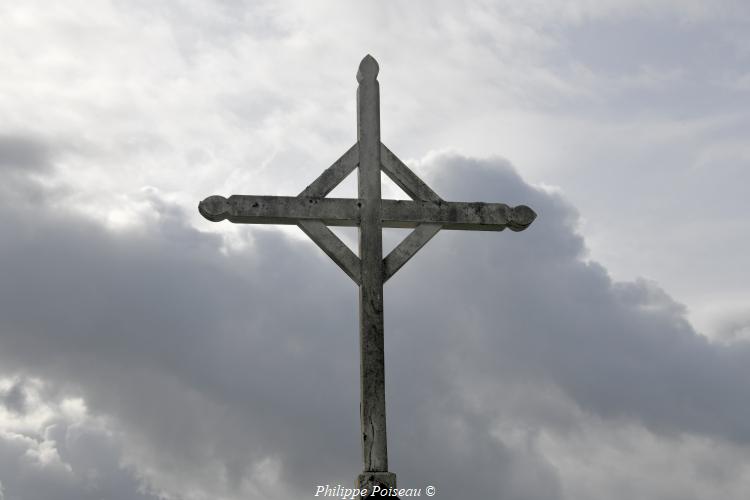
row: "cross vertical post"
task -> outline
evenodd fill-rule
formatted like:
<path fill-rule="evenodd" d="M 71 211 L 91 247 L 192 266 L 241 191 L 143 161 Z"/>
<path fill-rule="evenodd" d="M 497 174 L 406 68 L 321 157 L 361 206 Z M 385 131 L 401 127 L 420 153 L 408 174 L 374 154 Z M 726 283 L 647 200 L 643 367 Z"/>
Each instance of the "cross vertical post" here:
<path fill-rule="evenodd" d="M 374 482 L 395 488 L 395 474 L 388 473 L 385 396 L 383 292 L 384 272 L 382 245 L 381 186 L 379 84 L 377 80 L 378 68 L 377 62 L 368 54 L 361 63 L 357 75 L 358 84 L 357 97 L 357 131 L 359 148 L 358 197 L 361 204 L 359 231 L 359 255 L 361 262 L 361 282 L 359 286 L 360 358 L 360 396 L 361 437 L 364 469 L 358 480 L 358 486 L 362 487 Z"/>

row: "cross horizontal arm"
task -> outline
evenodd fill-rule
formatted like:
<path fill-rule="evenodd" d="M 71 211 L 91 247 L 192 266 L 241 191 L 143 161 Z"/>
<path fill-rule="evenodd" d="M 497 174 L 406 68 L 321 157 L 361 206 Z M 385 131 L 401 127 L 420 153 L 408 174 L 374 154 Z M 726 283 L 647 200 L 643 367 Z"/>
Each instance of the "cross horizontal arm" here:
<path fill-rule="evenodd" d="M 199 205 L 199 211 L 207 219 L 216 222 L 226 219 L 235 223 L 260 224 L 287 224 L 296 225 L 301 220 L 320 220 L 327 225 L 340 226 L 359 226 L 360 214 L 358 205 L 358 200 L 302 196 L 292 197 L 272 196 L 232 195 L 228 199 L 220 196 L 212 196 L 202 201 Z"/>
<path fill-rule="evenodd" d="M 433 223 L 442 225 L 442 229 L 469 230 L 502 231 L 507 227 L 515 231 L 523 230 L 531 224 L 536 216 L 532 209 L 523 205 L 512 207 L 502 203 L 464 202 L 450 202 L 444 201 L 436 202 L 421 200 L 408 201 L 404 200 L 382 200 L 382 207 L 383 227 L 398 228 L 411 228 L 423 223 Z"/>
<path fill-rule="evenodd" d="M 294 197 L 234 195 L 227 198 L 213 195 L 199 203 L 199 211 L 207 219 L 216 222 L 226 219 L 234 223 L 267 224 L 297 224 L 301 220 L 320 220 L 331 226 L 359 226 L 362 201 L 355 199 L 346 199 L 311 197 Z M 444 229 L 501 231 L 506 228 L 516 231 L 524 230 L 537 217 L 531 208 L 522 205 L 514 207 L 499 203 L 387 200 L 381 200 L 382 228 L 412 228 L 424 223 L 441 224 Z"/>

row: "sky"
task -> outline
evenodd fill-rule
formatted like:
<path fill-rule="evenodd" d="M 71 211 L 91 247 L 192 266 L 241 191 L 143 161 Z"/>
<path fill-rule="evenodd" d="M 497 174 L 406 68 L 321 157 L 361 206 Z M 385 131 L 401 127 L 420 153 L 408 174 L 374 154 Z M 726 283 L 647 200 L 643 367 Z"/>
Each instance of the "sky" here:
<path fill-rule="evenodd" d="M 523 233 L 442 231 L 385 285 L 386 385 L 390 466 L 402 488 L 436 487 L 436 498 L 497 498 L 505 500 L 745 499 L 750 487 L 750 235 L 750 140 L 750 9 L 746 2 L 681 0 L 451 1 L 64 1 L 0 3 L 0 428 L 0 500 L 219 500 L 313 498 L 318 484 L 351 486 L 360 471 L 357 288 L 298 228 L 211 223 L 198 215 L 197 202 L 212 194 L 296 195 L 356 141 L 356 70 L 368 52 L 380 63 L 382 141 L 446 200 L 527 204 L 539 218 Z M 347 179 L 334 194 L 354 197 L 354 183 Z M 391 248 L 406 233 L 393 229 L 383 237 Z M 384 197 L 404 197 L 384 181 Z M 354 232 L 339 232 L 352 245 Z"/>

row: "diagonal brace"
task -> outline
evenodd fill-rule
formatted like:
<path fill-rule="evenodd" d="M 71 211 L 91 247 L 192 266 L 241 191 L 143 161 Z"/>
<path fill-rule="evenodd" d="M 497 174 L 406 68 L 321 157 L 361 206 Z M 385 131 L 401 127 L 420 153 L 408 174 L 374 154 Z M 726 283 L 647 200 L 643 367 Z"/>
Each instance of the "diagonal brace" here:
<path fill-rule="evenodd" d="M 359 159 L 359 143 L 355 143 L 354 145 L 328 168 L 314 181 L 298 195 L 300 196 L 315 197 L 324 197 L 329 193 L 353 171 L 357 167 Z"/>
<path fill-rule="evenodd" d="M 392 152 L 387 147 L 381 143 L 381 168 L 396 184 L 414 200 L 420 200 L 438 202 L 443 200 L 428 186 Z"/>
<path fill-rule="evenodd" d="M 442 227 L 440 224 L 423 223 L 418 226 L 402 241 L 389 254 L 384 260 L 384 274 L 383 281 L 385 282 L 391 277 L 429 241 L 434 236 L 439 232 Z"/>
<path fill-rule="evenodd" d="M 297 222 L 298 227 L 320 247 L 358 286 L 361 282 L 361 267 L 359 257 L 345 244 L 320 220 L 301 220 Z"/>
<path fill-rule="evenodd" d="M 384 173 L 414 200 L 440 202 L 443 200 L 394 154 L 386 146 L 381 143 L 381 167 Z M 423 223 L 415 228 L 398 246 L 394 248 L 384 260 L 384 283 L 410 259 L 443 227 L 439 224 Z"/>
<path fill-rule="evenodd" d="M 361 262 L 358 256 L 336 235 L 320 220 L 299 220 L 296 225 L 314 242 L 358 285 L 361 283 Z M 324 197 L 329 193 L 356 168 L 359 160 L 359 143 L 356 143 L 304 190 L 300 193 L 299 197 Z"/>

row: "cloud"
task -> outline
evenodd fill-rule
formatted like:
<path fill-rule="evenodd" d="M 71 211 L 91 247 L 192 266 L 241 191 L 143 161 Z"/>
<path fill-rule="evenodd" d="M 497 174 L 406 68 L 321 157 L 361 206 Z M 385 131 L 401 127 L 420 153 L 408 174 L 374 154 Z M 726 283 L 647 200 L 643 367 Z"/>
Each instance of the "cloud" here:
<path fill-rule="evenodd" d="M 745 443 L 750 437 L 750 428 L 745 423 L 748 409 L 736 404 L 745 398 L 734 392 L 741 389 L 734 382 L 747 376 L 745 358 L 749 344 L 741 343 L 728 348 L 710 342 L 695 332 L 685 318 L 685 310 L 654 283 L 643 281 L 614 283 L 599 264 L 584 261 L 585 251 L 582 239 L 574 232 L 576 213 L 559 198 L 528 188 L 504 164 L 446 157 L 440 160 L 435 183 L 454 189 L 456 198 L 474 197 L 525 200 L 541 215 L 532 230 L 487 241 L 484 235 L 445 234 L 441 257 L 446 260 L 452 255 L 472 255 L 471 266 L 449 266 L 441 272 L 447 284 L 467 287 L 479 281 L 483 272 L 492 272 L 496 279 L 484 279 L 481 293 L 472 293 L 472 308 L 464 315 L 438 308 L 432 315 L 436 332 L 442 322 L 471 324 L 488 334 L 478 345 L 482 352 L 471 351 L 473 371 L 508 365 L 513 377 L 541 377 L 562 387 L 581 407 L 607 417 L 632 417 L 655 429 L 705 433 Z M 439 286 L 428 298 L 449 303 L 453 290 Z M 414 272 L 429 273 L 425 258 L 413 264 Z M 419 308 L 419 294 L 409 300 Z"/>
<path fill-rule="evenodd" d="M 11 407 L 10 412 L 0 410 L 0 468 L 2 479 L 0 486 L 0 498 L 27 498 L 73 500 L 92 500 L 100 498 L 150 500 L 156 499 L 131 470 L 120 464 L 121 451 L 117 437 L 112 434 L 103 420 L 90 416 L 82 400 L 62 397 L 39 379 L 0 379 L 0 386 L 8 386 L 10 394 L 22 394 L 24 399 L 24 411 L 21 415 Z"/>
<path fill-rule="evenodd" d="M 9 70 L 0 83 L 3 128 L 0 135 L 0 390 L 0 498 L 65 498 L 283 499 L 310 495 L 317 483 L 351 484 L 359 469 L 356 288 L 311 242 L 275 230 L 199 223 L 195 202 L 212 193 L 294 194 L 354 139 L 354 70 L 363 53 L 372 52 L 382 63 L 384 141 L 404 158 L 438 147 L 513 158 L 531 178 L 563 188 L 540 191 L 522 180 L 502 157 L 480 160 L 445 151 L 412 163 L 446 199 L 529 203 L 541 216 L 525 233 L 441 233 L 385 287 L 390 461 L 402 487 L 435 484 L 442 498 L 488 497 L 509 499 L 744 498 L 750 487 L 748 466 L 748 353 L 745 262 L 745 116 L 736 104 L 746 98 L 747 8 L 741 3 L 656 1 L 340 3 L 201 1 L 155 6 L 150 2 L 48 5 L 42 1 L 12 5 L 0 17 L 0 59 Z M 699 308 L 711 308 L 721 343 L 700 337 L 685 317 Z M 612 276 L 657 275 L 655 280 L 615 281 Z M 685 307 L 686 290 L 701 290 Z"/>
<path fill-rule="evenodd" d="M 0 359 L 4 372 L 41 385 L 13 382 L 1 393 L 13 408 L 25 393 L 25 412 L 15 419 L 39 418 L 31 432 L 6 438 L 0 447 L 6 471 L 27 470 L 32 462 L 41 478 L 33 498 L 60 498 L 59 488 L 76 499 L 105 492 L 113 498 L 149 498 L 147 491 L 183 499 L 287 498 L 312 494 L 317 483 L 351 484 L 359 469 L 356 287 L 312 244 L 274 231 L 238 228 L 245 246 L 226 246 L 221 236 L 190 226 L 190 215 L 152 190 L 144 192 L 141 202 L 154 214 L 139 227 L 114 231 L 65 208 L 65 188 L 22 177 L 18 188 L 35 186 L 43 202 L 2 203 L 1 233 L 14 235 L 0 244 Z M 745 450 L 750 436 L 747 389 L 748 343 L 715 344 L 696 334 L 686 320 L 684 308 L 651 282 L 614 283 L 601 265 L 585 260 L 584 240 L 575 231 L 579 215 L 560 195 L 529 186 L 501 157 L 484 161 L 444 152 L 415 163 L 415 167 L 445 199 L 496 201 L 533 206 L 540 218 L 523 233 L 442 232 L 386 285 L 386 355 L 391 467 L 404 487 L 435 484 L 443 497 L 568 498 L 594 499 L 617 491 L 617 481 L 600 462 L 627 463 L 636 471 L 640 456 L 607 439 L 598 449 L 594 436 L 631 432 L 642 444 L 651 439 L 661 454 L 680 448 L 679 435 L 698 440 L 702 462 L 713 467 Z M 587 490 L 574 484 L 581 464 L 559 450 L 575 442 L 595 450 L 596 489 Z M 654 479 L 643 495 L 668 499 L 679 487 Z M 0 473 L 7 497 L 32 490 L 30 485 L 13 481 L 17 474 Z M 730 477 L 737 498 L 746 473 L 740 470 Z M 715 483 L 697 478 L 695 483 L 710 491 Z M 92 488 L 86 477 L 102 478 Z"/>
<path fill-rule="evenodd" d="M 44 170 L 49 168 L 48 158 L 50 153 L 46 142 L 26 135 L 0 135 L 0 168 L 17 170 L 28 169 L 35 169 Z"/>
<path fill-rule="evenodd" d="M 501 154 L 522 166 L 530 181 L 560 186 L 586 217 L 581 229 L 594 256 L 619 278 L 648 277 L 657 280 L 688 305 L 691 319 L 702 318 L 701 331 L 728 318 L 714 316 L 730 300 L 744 300 L 750 280 L 737 264 L 749 250 L 741 215 L 749 209 L 742 188 L 747 164 L 747 146 L 741 131 L 748 128 L 741 68 L 746 67 L 748 9 L 744 2 L 664 1 L 509 2 L 505 1 L 364 3 L 323 2 L 314 10 L 304 2 L 188 1 L 155 7 L 152 2 L 98 3 L 68 1 L 63 7 L 33 1 L 7 7 L 0 21 L 0 59 L 10 70 L 0 85 L 6 130 L 33 130 L 39 136 L 78 146 L 59 166 L 57 180 L 76 193 L 66 201 L 89 216 L 114 226 L 132 226 L 143 214 L 138 194 L 143 186 L 156 187 L 164 198 L 187 207 L 207 192 L 228 193 L 235 189 L 276 194 L 298 193 L 312 176 L 354 141 L 354 75 L 359 58 L 370 51 L 381 61 L 383 135 L 390 148 L 415 159 L 431 149 L 448 147 L 480 156 Z M 688 223 L 683 210 L 700 199 L 712 210 L 694 211 Z M 715 252 L 716 240 L 725 241 L 722 259 L 704 259 Z M 630 248 L 635 231 L 650 243 Z"/>
<path fill-rule="evenodd" d="M 7 410 L 21 414 L 25 413 L 27 405 L 26 395 L 20 382 L 16 382 L 0 395 L 0 400 Z"/>

